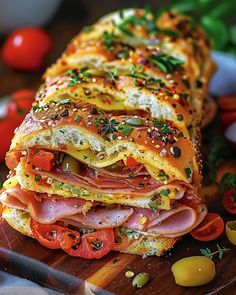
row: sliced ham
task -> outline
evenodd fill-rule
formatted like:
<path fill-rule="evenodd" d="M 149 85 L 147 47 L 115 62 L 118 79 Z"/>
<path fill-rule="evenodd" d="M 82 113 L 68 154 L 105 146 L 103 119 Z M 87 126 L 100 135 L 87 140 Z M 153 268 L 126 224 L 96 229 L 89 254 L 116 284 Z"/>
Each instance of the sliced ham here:
<path fill-rule="evenodd" d="M 154 213 L 152 210 L 143 208 L 135 208 L 134 207 L 132 216 L 126 221 L 125 226 L 129 228 L 140 230 L 143 230 L 147 225 L 149 223 L 153 220 L 157 219 L 159 215 L 159 213 Z"/>
<path fill-rule="evenodd" d="M 157 219 L 153 220 L 147 227 L 147 232 L 153 233 L 158 235 L 162 235 L 168 237 L 178 237 L 183 235 L 189 232 L 199 224 L 204 218 L 207 212 L 206 205 L 200 205 L 201 212 L 197 214 L 197 212 L 192 208 L 178 203 L 176 208 L 168 211 L 164 210 L 161 211 Z"/>
<path fill-rule="evenodd" d="M 2 193 L 1 201 L 4 205 L 16 208 L 17 205 L 19 209 L 28 210 L 32 218 L 38 222 L 44 224 L 54 223 L 58 220 L 65 217 L 82 212 L 84 206 L 87 203 L 83 200 L 75 198 L 70 198 L 66 199 L 62 198 L 56 200 L 47 198 L 47 199 L 42 198 L 41 200 L 36 199 L 34 192 L 28 192 L 24 191 L 17 187 L 12 189 L 9 189 Z"/>
<path fill-rule="evenodd" d="M 75 221 L 87 227 L 93 228 L 96 229 L 108 228 L 112 227 L 113 228 L 121 225 L 124 224 L 127 219 L 133 214 L 133 210 L 132 208 L 126 209 L 108 209 L 98 208 L 100 209 L 95 209 L 88 212 L 86 215 L 80 214 L 73 215 L 66 219 L 69 223 L 68 219 Z"/>

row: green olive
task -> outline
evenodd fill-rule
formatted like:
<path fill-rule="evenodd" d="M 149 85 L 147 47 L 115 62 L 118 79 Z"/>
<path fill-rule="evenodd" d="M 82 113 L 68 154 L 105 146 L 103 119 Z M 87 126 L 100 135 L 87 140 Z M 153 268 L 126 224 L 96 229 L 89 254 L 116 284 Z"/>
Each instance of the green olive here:
<path fill-rule="evenodd" d="M 225 226 L 225 229 L 227 237 L 232 244 L 235 245 L 236 245 L 236 220 L 232 221 L 228 221 Z"/>
<path fill-rule="evenodd" d="M 215 266 L 213 261 L 207 257 L 205 256 L 191 256 L 193 257 L 188 257 L 181 259 L 175 263 L 173 264 L 171 269 L 175 278 L 176 285 L 177 284 L 181 286 L 188 287 L 190 287 L 201 286 L 206 284 L 213 280 L 215 276 Z"/>
<path fill-rule="evenodd" d="M 144 272 L 137 274 L 134 278 L 132 282 L 133 287 L 140 288 L 141 288 L 148 282 L 149 278 L 149 274 Z"/>
<path fill-rule="evenodd" d="M 68 155 L 67 154 L 63 160 L 62 165 L 62 170 L 68 172 L 70 172 L 74 174 L 79 174 L 80 166 L 79 162 L 75 159 Z"/>

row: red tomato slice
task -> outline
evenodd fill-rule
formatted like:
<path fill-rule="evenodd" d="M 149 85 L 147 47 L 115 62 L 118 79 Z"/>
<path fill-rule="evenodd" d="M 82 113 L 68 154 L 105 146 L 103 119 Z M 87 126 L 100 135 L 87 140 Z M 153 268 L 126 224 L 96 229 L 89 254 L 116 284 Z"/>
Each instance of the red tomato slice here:
<path fill-rule="evenodd" d="M 36 167 L 48 172 L 51 171 L 54 161 L 54 154 L 50 152 L 41 150 L 33 156 L 32 164 Z"/>
<path fill-rule="evenodd" d="M 214 240 L 220 236 L 223 233 L 224 229 L 224 222 L 220 215 L 216 213 L 207 213 L 206 217 L 205 218 L 200 225 L 199 225 L 191 232 L 190 233 L 192 237 L 200 241 L 210 241 Z"/>
<path fill-rule="evenodd" d="M 222 199 L 222 203 L 225 210 L 232 214 L 236 214 L 236 189 L 234 188 L 233 188 L 226 191 L 225 191 Z"/>
<path fill-rule="evenodd" d="M 225 111 L 236 111 L 236 96 L 234 95 L 230 95 L 232 96 L 227 96 L 219 97 L 217 100 L 217 102 L 219 106 L 219 108 Z"/>
<path fill-rule="evenodd" d="M 127 157 L 126 163 L 125 164 L 127 167 L 136 166 L 139 164 L 133 157 Z"/>
<path fill-rule="evenodd" d="M 23 27 L 25 28 L 20 28 L 10 34 L 7 38 L 3 46 L 2 51 L 2 57 L 5 63 L 11 67 L 15 69 L 27 71 L 39 70 L 43 63 L 45 55 L 50 51 L 52 46 L 52 42 L 50 36 L 46 32 L 39 28 L 35 27 Z"/>
<path fill-rule="evenodd" d="M 80 233 L 76 231 L 57 225 L 53 224 L 41 224 L 31 219 L 31 224 L 30 224 L 33 235 L 35 239 L 44 246 L 51 249 L 67 249 L 80 242 L 81 238 L 80 237 Z"/>
<path fill-rule="evenodd" d="M 89 233 L 82 236 L 82 240 L 81 244 L 77 247 L 72 247 L 69 249 L 64 249 L 69 255 L 88 259 L 98 259 L 102 257 L 108 253 L 114 248 L 115 242 L 114 232 L 112 228 L 108 228 L 106 229 L 98 230 L 94 232 Z"/>

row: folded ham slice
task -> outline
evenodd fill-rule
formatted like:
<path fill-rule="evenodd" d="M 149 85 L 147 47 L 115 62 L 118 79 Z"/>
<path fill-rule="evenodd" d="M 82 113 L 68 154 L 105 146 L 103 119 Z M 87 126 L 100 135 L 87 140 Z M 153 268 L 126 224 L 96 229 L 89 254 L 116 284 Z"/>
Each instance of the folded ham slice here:
<path fill-rule="evenodd" d="M 1 194 L 0 199 L 3 205 L 4 205 L 18 209 L 30 211 L 29 212 L 32 218 L 38 222 L 44 224 L 48 224 L 53 223 L 62 218 L 68 216 L 81 212 L 82 212 L 84 206 L 86 206 L 86 201 L 79 199 L 75 198 L 71 198 L 65 199 L 62 198 L 55 200 L 47 198 L 47 199 L 38 200 L 35 196 L 35 192 L 24 191 L 17 187 L 16 188 L 8 189 Z"/>

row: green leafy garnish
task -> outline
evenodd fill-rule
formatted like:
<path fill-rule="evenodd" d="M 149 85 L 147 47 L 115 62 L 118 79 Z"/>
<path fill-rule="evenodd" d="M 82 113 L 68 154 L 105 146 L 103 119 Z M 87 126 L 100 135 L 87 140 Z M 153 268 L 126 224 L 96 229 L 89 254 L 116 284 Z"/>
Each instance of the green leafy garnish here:
<path fill-rule="evenodd" d="M 215 254 L 218 254 L 219 259 L 221 260 L 223 257 L 224 253 L 228 252 L 229 251 L 231 250 L 224 247 L 221 248 L 218 243 L 217 245 L 216 243 L 217 249 L 217 251 L 213 252 L 208 248 L 204 249 L 200 249 L 201 254 L 209 258 L 210 259 L 212 259 Z"/>
<path fill-rule="evenodd" d="M 118 124 L 118 122 L 114 119 L 110 120 L 106 118 L 104 119 L 102 119 L 102 123 L 100 124 L 102 128 L 99 130 L 100 134 L 106 134 L 104 135 L 111 134 L 118 131 L 116 127 Z"/>
<path fill-rule="evenodd" d="M 171 131 L 168 126 L 165 122 L 154 119 L 153 122 L 154 127 L 156 127 L 160 128 L 160 132 L 163 134 L 167 135 L 171 133 Z"/>
<path fill-rule="evenodd" d="M 188 167 L 184 169 L 186 170 L 185 171 L 187 178 L 190 178 L 192 173 L 190 168 Z"/>
<path fill-rule="evenodd" d="M 164 196 L 168 196 L 170 192 L 168 189 L 165 189 L 160 191 L 160 195 Z"/>
<path fill-rule="evenodd" d="M 110 48 L 114 45 L 114 41 L 115 41 L 117 37 L 114 33 L 115 32 L 108 33 L 110 32 L 105 31 L 102 36 L 103 40 L 103 44 L 108 48 Z"/>
<path fill-rule="evenodd" d="M 129 178 L 134 178 L 135 176 L 134 172 L 132 172 L 129 174 Z"/>
<path fill-rule="evenodd" d="M 232 188 L 236 188 L 236 175 L 234 175 L 230 173 L 227 173 L 223 175 L 219 183 L 218 182 L 218 186 L 219 188 L 221 193 L 225 192 L 227 190 Z"/>
<path fill-rule="evenodd" d="M 114 69 L 108 72 L 107 73 L 107 74 L 113 83 L 116 81 L 117 77 L 117 69 Z"/>
<path fill-rule="evenodd" d="M 38 110 L 40 109 L 39 105 L 36 105 L 32 107 L 33 113 L 34 113 Z"/>
<path fill-rule="evenodd" d="M 158 55 L 151 55 L 148 59 L 156 65 L 162 72 L 167 73 L 172 73 L 182 65 L 184 64 L 184 61 L 180 60 L 169 55 L 167 55 L 162 53 Z"/>
<path fill-rule="evenodd" d="M 118 128 L 119 131 L 120 129 L 125 137 L 129 136 L 129 135 L 132 131 L 133 129 L 130 125 L 125 123 L 125 124 L 120 125 Z"/>
<path fill-rule="evenodd" d="M 66 74 L 66 75 L 70 76 L 71 80 L 69 81 L 68 86 L 73 86 L 79 83 L 86 81 L 86 77 L 87 78 L 91 77 L 91 73 L 88 72 L 88 68 L 87 66 L 80 68 L 79 74 L 77 70 L 68 70 Z"/>
<path fill-rule="evenodd" d="M 82 32 L 88 33 L 93 31 L 93 26 L 86 26 L 82 28 Z"/>

